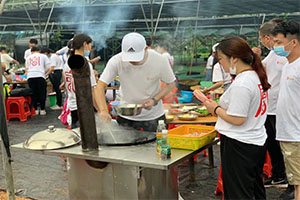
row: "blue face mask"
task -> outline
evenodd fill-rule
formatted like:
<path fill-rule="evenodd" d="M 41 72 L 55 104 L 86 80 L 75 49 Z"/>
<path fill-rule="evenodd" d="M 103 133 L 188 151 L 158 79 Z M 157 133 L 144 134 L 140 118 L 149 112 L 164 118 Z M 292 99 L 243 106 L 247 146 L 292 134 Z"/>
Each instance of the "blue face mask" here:
<path fill-rule="evenodd" d="M 88 50 L 84 50 L 84 56 L 87 57 L 90 55 L 90 51 Z"/>
<path fill-rule="evenodd" d="M 274 46 L 273 49 L 276 55 L 286 57 L 289 55 L 291 51 L 285 51 L 285 46 L 289 45 L 289 44 L 291 41 L 289 43 L 285 45 L 279 46 Z"/>

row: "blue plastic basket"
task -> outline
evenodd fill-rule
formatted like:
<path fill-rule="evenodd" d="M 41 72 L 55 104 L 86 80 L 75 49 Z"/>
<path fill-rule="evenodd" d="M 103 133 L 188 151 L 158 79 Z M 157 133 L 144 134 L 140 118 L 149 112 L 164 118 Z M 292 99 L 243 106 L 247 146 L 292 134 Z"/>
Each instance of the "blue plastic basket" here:
<path fill-rule="evenodd" d="M 182 89 L 181 94 L 182 99 L 183 97 L 183 101 L 184 103 L 188 103 L 192 102 L 193 92 L 189 91 L 183 91 Z"/>

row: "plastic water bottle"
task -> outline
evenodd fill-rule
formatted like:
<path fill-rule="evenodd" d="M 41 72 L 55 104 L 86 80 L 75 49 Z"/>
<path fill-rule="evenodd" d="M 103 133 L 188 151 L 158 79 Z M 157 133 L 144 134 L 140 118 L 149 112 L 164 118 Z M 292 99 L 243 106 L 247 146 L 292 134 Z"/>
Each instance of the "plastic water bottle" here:
<path fill-rule="evenodd" d="M 13 82 L 17 81 L 16 80 L 16 76 L 14 72 L 15 71 L 11 71 L 11 77 Z"/>
<path fill-rule="evenodd" d="M 161 141 L 160 154 L 161 159 L 164 160 L 171 158 L 171 150 L 168 137 L 168 130 L 163 130 L 162 133 Z"/>
<path fill-rule="evenodd" d="M 156 146 L 157 154 L 160 155 L 161 149 L 161 144 L 162 134 L 163 130 L 166 130 L 166 126 L 164 122 L 164 120 L 159 120 L 158 123 L 158 125 L 156 133 Z"/>

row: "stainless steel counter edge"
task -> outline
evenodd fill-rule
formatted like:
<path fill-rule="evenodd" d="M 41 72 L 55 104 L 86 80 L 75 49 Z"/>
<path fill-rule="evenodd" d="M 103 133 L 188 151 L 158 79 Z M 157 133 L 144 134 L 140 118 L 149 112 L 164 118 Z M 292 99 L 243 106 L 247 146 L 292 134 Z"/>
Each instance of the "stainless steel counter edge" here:
<path fill-rule="evenodd" d="M 23 143 L 18 143 L 20 144 L 11 145 L 12 149 L 25 151 L 44 154 L 47 155 L 52 155 L 70 157 L 82 159 L 99 161 L 113 163 L 138 166 L 148 168 L 167 170 L 185 161 L 189 157 L 194 155 L 199 151 L 193 151 L 176 149 L 172 149 L 172 158 L 164 161 L 160 159 L 156 152 L 155 144 L 153 143 L 146 144 L 133 146 L 115 147 L 100 146 L 99 151 L 95 152 L 83 152 L 80 145 L 78 145 L 62 149 L 54 150 L 30 150 L 23 147 Z"/>

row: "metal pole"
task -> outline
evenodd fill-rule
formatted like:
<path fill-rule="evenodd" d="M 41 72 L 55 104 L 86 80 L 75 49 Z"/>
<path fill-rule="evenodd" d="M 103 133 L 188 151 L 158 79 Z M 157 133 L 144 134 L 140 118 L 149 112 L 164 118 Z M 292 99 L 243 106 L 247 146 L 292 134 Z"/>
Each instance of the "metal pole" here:
<path fill-rule="evenodd" d="M 47 28 L 49 24 L 50 19 L 52 15 L 53 10 L 55 5 L 55 3 L 53 3 L 48 17 L 44 30 L 44 35 L 46 32 Z"/>
<path fill-rule="evenodd" d="M 191 76 L 192 67 L 194 59 L 195 50 L 196 44 L 196 39 L 197 29 L 198 19 L 197 21 L 199 14 L 200 4 L 200 0 L 198 0 L 197 11 L 196 16 L 195 29 L 194 33 L 193 46 L 193 52 L 191 62 L 189 73 L 189 76 Z"/>
<path fill-rule="evenodd" d="M 37 32 L 37 31 L 33 22 L 28 11 L 27 10 L 26 6 L 24 4 L 24 8 L 27 15 L 33 27 L 35 32 Z"/>
<path fill-rule="evenodd" d="M 0 14 L 1 16 L 4 8 L 4 6 L 6 2 L 6 0 L 1 0 L 0 9 Z"/>
<path fill-rule="evenodd" d="M 150 7 L 151 11 L 150 9 L 151 19 L 151 47 L 153 44 L 153 39 L 154 35 L 152 34 L 154 33 L 153 30 L 154 32 L 153 27 L 154 29 L 153 24 L 154 26 L 153 21 L 153 1 L 155 0 L 150 0 L 151 2 L 149 3 L 151 3 Z"/>
<path fill-rule="evenodd" d="M 162 0 L 159 12 L 156 22 L 155 28 L 154 31 L 154 35 L 155 35 L 157 28 L 160 18 L 162 10 L 164 4 L 164 0 Z"/>
<path fill-rule="evenodd" d="M 141 7 L 143 15 L 145 19 L 145 21 L 147 28 L 147 29 L 150 34 L 150 28 L 149 27 L 147 18 L 143 7 L 143 5 L 141 2 Z"/>
<path fill-rule="evenodd" d="M 178 26 L 179 28 L 180 19 L 178 19 L 175 32 L 174 35 L 175 38 L 177 36 Z"/>
<path fill-rule="evenodd" d="M 40 18 L 40 0 L 37 0 L 37 4 L 38 8 L 37 6 L 38 16 L 38 20 L 39 32 L 41 45 L 43 46 L 42 37 L 41 23 Z"/>
<path fill-rule="evenodd" d="M 5 175 L 6 182 L 6 186 L 7 198 L 10 200 L 15 200 L 14 187 L 13 176 L 11 162 L 12 162 L 11 155 L 9 147 L 9 141 L 7 129 L 6 118 L 5 108 L 4 103 L 3 86 L 2 81 L 3 83 L 2 76 L 2 67 L 0 67 L 0 118 L 0 129 L 1 133 L 0 142 L 1 149 L 3 162 L 3 167 Z"/>

